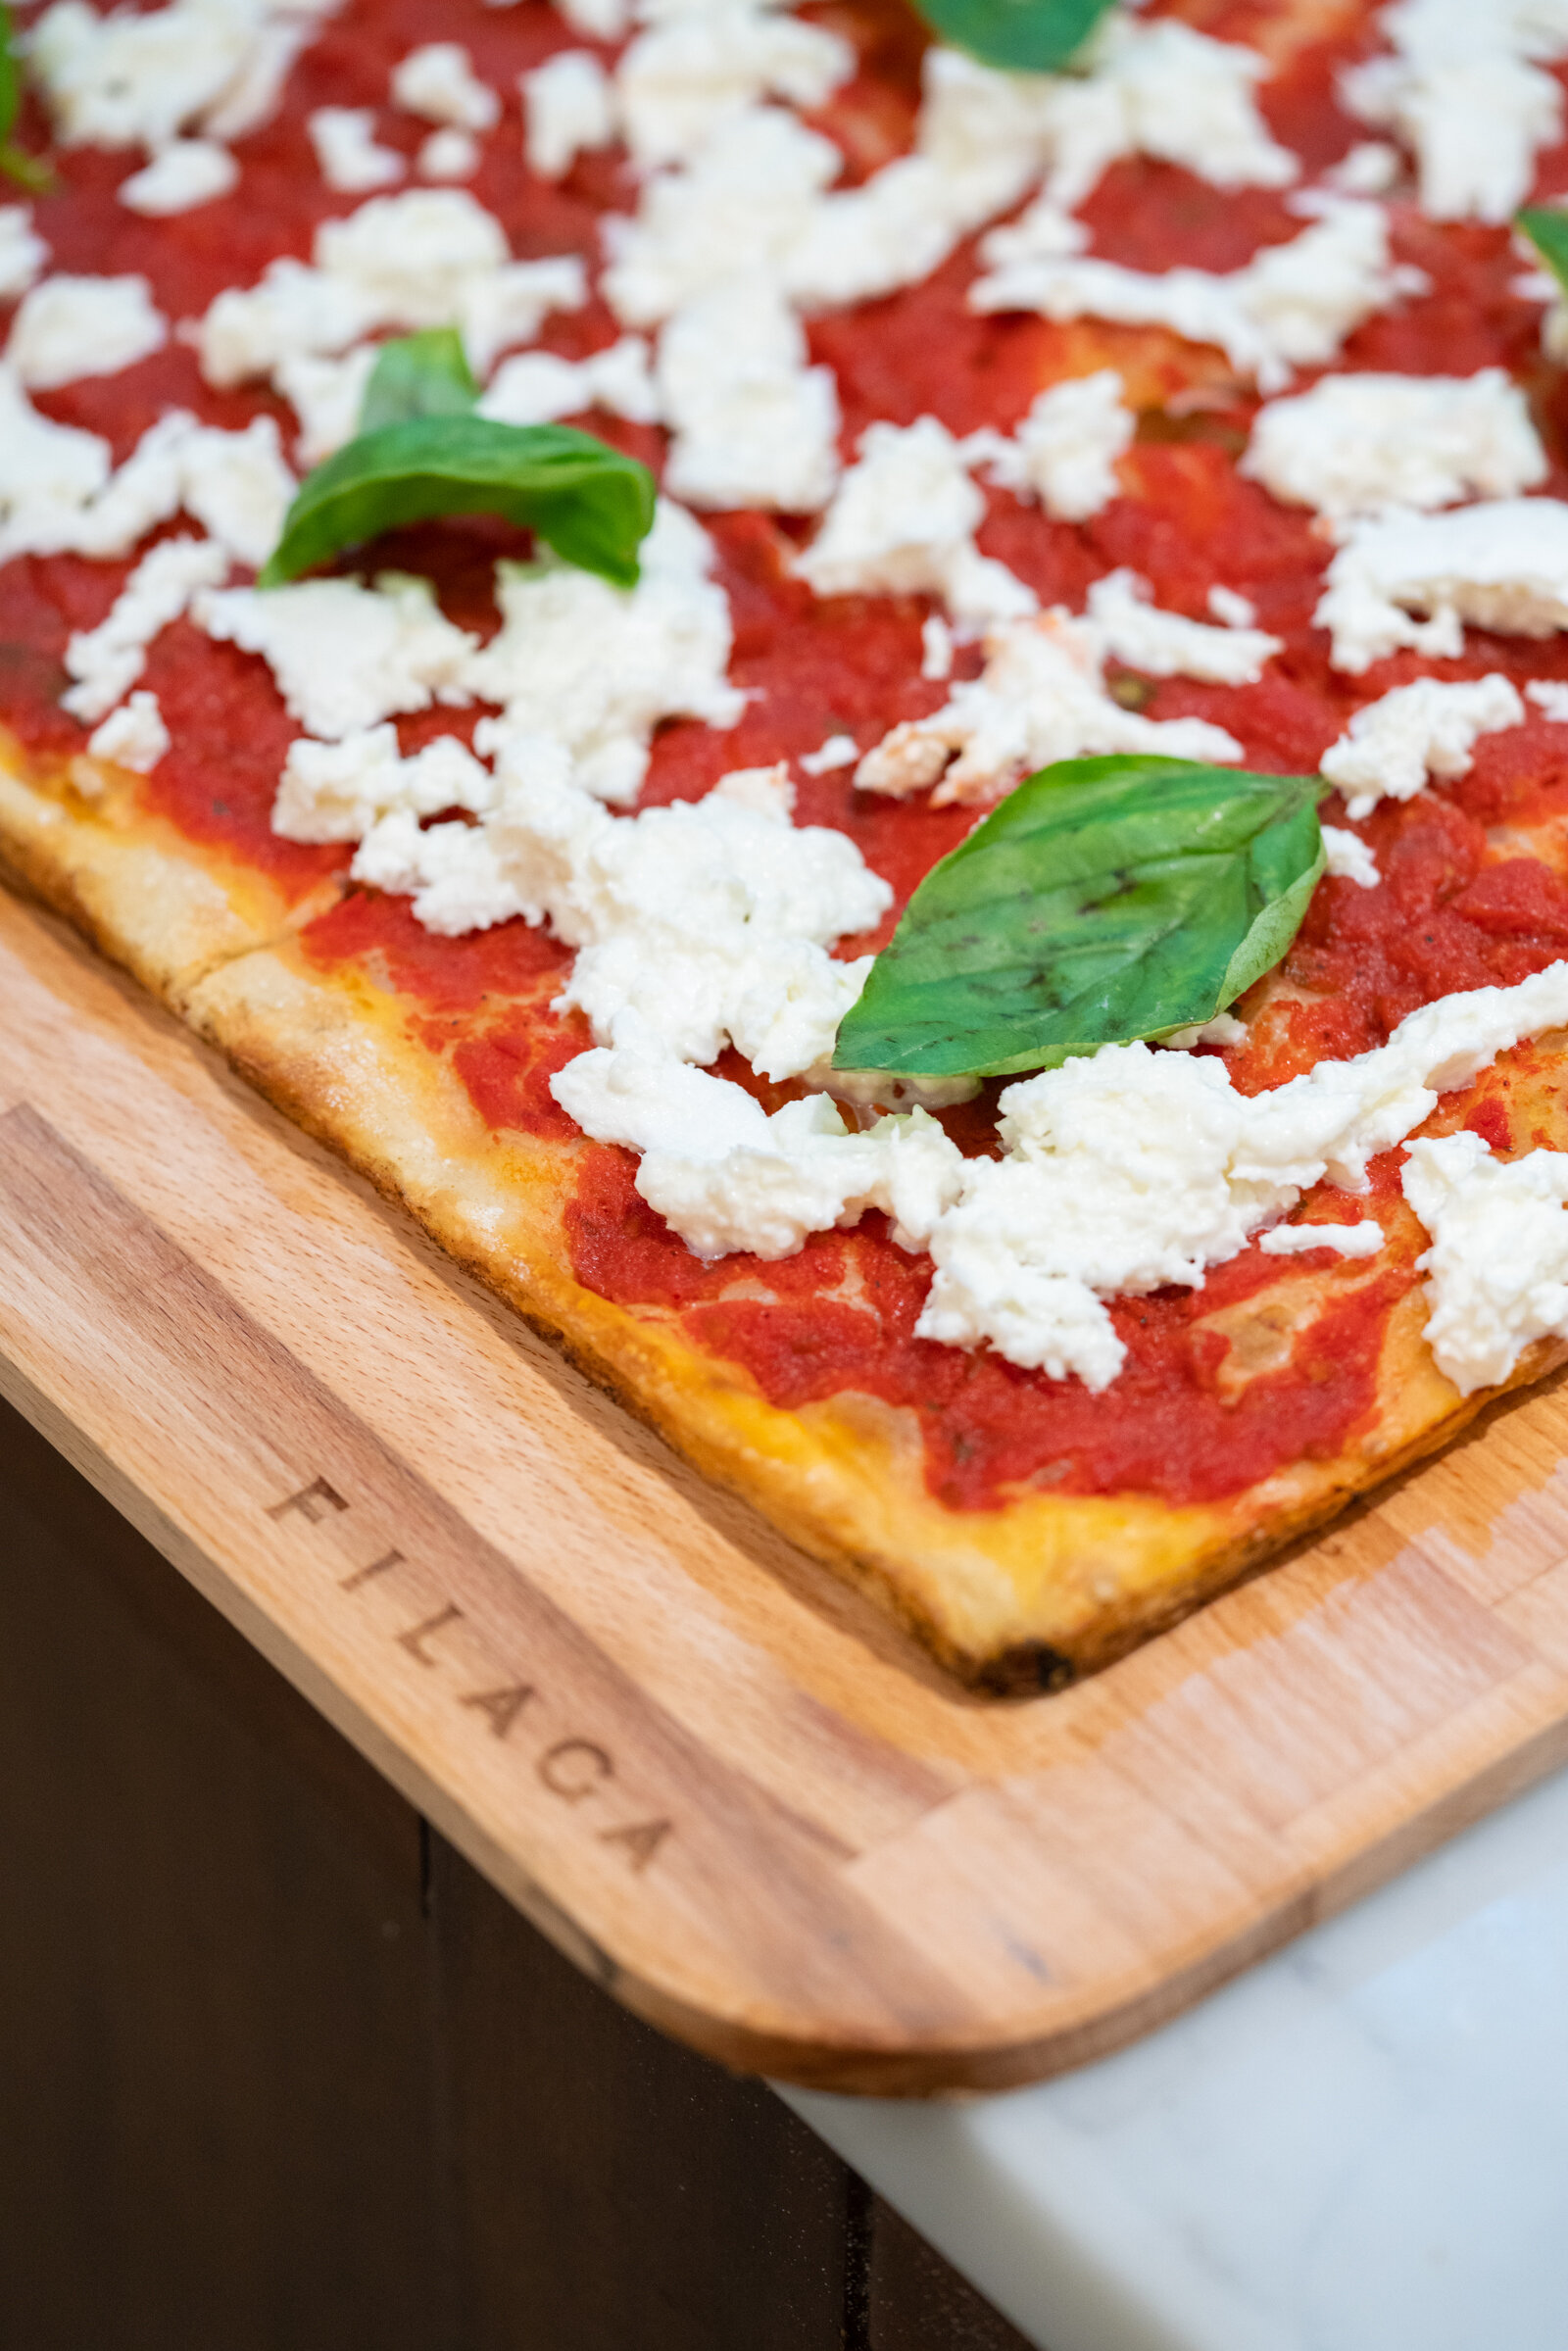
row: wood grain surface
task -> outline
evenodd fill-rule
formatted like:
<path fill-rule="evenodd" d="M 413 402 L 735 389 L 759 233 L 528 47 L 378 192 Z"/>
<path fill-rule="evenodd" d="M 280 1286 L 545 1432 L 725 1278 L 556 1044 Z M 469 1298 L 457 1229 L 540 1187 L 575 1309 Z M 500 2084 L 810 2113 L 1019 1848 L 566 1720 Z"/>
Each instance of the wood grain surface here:
<path fill-rule="evenodd" d="M 1127 2041 L 1568 1756 L 1568 1399 L 1559 1380 L 1496 1407 L 1447 1451 L 1255 1580 L 1081 1688 L 1020 1701 L 979 1698 L 952 1683 L 879 1612 L 668 1453 L 391 1209 L 247 1092 L 199 1042 L 45 916 L 0 897 L 0 1387 L 558 1945 L 639 2013 L 734 2066 L 826 2086 L 913 2095 L 1004 2086 L 1071 2066 Z"/>

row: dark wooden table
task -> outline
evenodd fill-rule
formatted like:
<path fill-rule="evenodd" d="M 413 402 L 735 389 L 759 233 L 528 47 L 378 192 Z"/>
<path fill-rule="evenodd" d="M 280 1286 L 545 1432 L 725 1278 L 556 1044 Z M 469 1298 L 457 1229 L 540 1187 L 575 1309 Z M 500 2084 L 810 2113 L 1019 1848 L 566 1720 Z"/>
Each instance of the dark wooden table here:
<path fill-rule="evenodd" d="M 19 1416 L 0 1404 L 0 2337 L 7 2351 L 1023 2351 L 1022 2338 L 759 2082 L 731 2077 L 635 2021 L 575 1972 Z"/>

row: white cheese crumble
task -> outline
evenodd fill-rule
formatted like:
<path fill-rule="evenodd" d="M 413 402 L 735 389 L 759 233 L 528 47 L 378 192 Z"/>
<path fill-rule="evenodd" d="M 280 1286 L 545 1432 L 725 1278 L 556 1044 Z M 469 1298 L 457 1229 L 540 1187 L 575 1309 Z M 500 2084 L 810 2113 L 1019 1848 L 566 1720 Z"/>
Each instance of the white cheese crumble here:
<path fill-rule="evenodd" d="M 1295 368 L 1330 362 L 1353 327 L 1416 282 L 1390 261 L 1387 219 L 1380 205 L 1326 194 L 1310 200 L 1318 216 L 1297 239 L 1264 248 L 1244 268 L 1225 274 L 1182 267 L 1152 275 L 1101 260 L 1036 249 L 1028 216 L 1014 227 L 993 231 L 981 249 L 992 269 L 971 286 L 969 303 L 981 313 L 1028 310 L 1061 323 L 1086 316 L 1128 324 L 1162 325 L 1191 341 L 1218 345 L 1239 374 L 1254 377 L 1263 392 L 1282 390 Z"/>
<path fill-rule="evenodd" d="M 379 346 L 368 341 L 335 358 L 303 353 L 281 360 L 271 370 L 272 384 L 294 410 L 301 428 L 297 449 L 298 464 L 304 468 L 315 466 L 356 435 L 366 391 L 377 358 Z"/>
<path fill-rule="evenodd" d="M 1249 628 L 1256 621 L 1256 611 L 1250 599 L 1223 583 L 1213 583 L 1208 590 L 1206 599 L 1209 611 L 1222 625 L 1231 628 Z"/>
<path fill-rule="evenodd" d="M 0 561 L 28 550 L 41 537 L 48 544 L 60 517 L 75 517 L 102 492 L 112 473 L 112 452 L 103 437 L 48 419 L 31 407 L 9 367 L 0 361 Z"/>
<path fill-rule="evenodd" d="M 1568 723 L 1568 682 L 1549 680 L 1528 682 L 1525 688 L 1526 698 L 1540 709 L 1547 720 L 1556 723 Z"/>
<path fill-rule="evenodd" d="M 925 416 L 906 429 L 877 421 L 861 435 L 857 463 L 845 473 L 814 541 L 797 561 L 796 569 L 818 597 L 858 594 L 929 594 L 943 598 L 956 621 L 979 624 L 1021 616 L 1036 608 L 1034 593 L 1000 562 L 980 555 L 973 534 L 985 515 L 985 499 L 972 480 L 966 451 L 937 419 Z"/>
<path fill-rule="evenodd" d="M 179 215 L 228 193 L 238 184 L 239 166 L 227 147 L 209 139 L 178 139 L 160 150 L 148 164 L 122 180 L 117 192 L 119 202 L 141 215 L 158 218 Z"/>
<path fill-rule="evenodd" d="M 616 818 L 538 759 L 536 749 L 509 767 L 503 799 L 485 826 L 501 867 L 532 922 L 544 921 L 579 954 L 560 1005 L 581 1007 L 602 1043 L 623 1042 L 628 1014 L 664 1056 L 708 1064 L 731 1041 L 758 1071 L 775 1080 L 799 1074 L 829 1056 L 840 1021 L 862 988 L 871 957 L 838 962 L 825 950 L 839 937 L 870 928 L 889 907 L 893 894 L 844 833 L 792 825 L 780 802 L 717 790 L 705 799 Z"/>
<path fill-rule="evenodd" d="M 156 156 L 192 122 L 220 140 L 235 137 L 265 120 L 279 95 L 282 74 L 327 6 L 308 0 L 176 0 L 165 7 L 134 12 L 121 7 L 101 15 L 81 0 L 57 0 L 33 25 L 27 44 L 29 65 L 49 106 L 56 137 L 65 146 L 91 144 L 114 149 L 141 145 Z"/>
<path fill-rule="evenodd" d="M 1273 402 L 1260 411 L 1240 468 L 1284 503 L 1306 506 L 1338 521 L 1395 507 L 1434 510 L 1473 498 L 1509 498 L 1545 480 L 1547 462 L 1523 393 L 1498 367 L 1465 377 L 1356 373 L 1325 378 L 1304 394 Z"/>
<path fill-rule="evenodd" d="M 413 813 L 399 809 L 382 818 L 362 841 L 350 867 L 351 877 L 392 893 L 412 894 L 415 916 L 424 927 L 440 935 L 460 936 L 515 918 L 524 908 L 499 866 L 488 832 L 457 821 L 420 828 Z"/>
<path fill-rule="evenodd" d="M 596 407 L 639 423 L 660 422 L 662 411 L 647 342 L 628 334 L 607 349 L 580 362 L 569 362 L 548 352 L 527 352 L 502 362 L 478 405 L 478 413 L 499 421 L 526 425 L 576 416 Z"/>
<path fill-rule="evenodd" d="M 1421 209 L 1433 220 L 1505 221 L 1530 193 L 1538 151 L 1559 137 L 1564 114 L 1560 84 L 1535 61 L 1559 61 L 1568 51 L 1568 23 L 1555 0 L 1488 0 L 1486 7 L 1469 7 L 1464 0 L 1396 0 L 1376 21 L 1395 50 L 1343 72 L 1340 94 L 1349 111 L 1371 124 L 1393 128 L 1417 154 Z"/>
<path fill-rule="evenodd" d="M 289 748 L 271 817 L 272 831 L 302 843 L 358 842 L 392 811 L 403 811 L 417 820 L 457 807 L 480 814 L 492 806 L 497 792 L 493 776 L 457 738 L 443 735 L 406 759 L 400 753 L 395 725 L 385 720 L 332 742 L 300 737 Z"/>
<path fill-rule="evenodd" d="M 1302 1254 L 1317 1249 L 1330 1248 L 1346 1257 L 1369 1257 L 1379 1252 L 1387 1237 L 1375 1219 L 1368 1218 L 1348 1226 L 1325 1223 L 1281 1224 L 1259 1235 L 1257 1245 L 1262 1253 L 1278 1255 Z"/>
<path fill-rule="evenodd" d="M 1243 747 L 1221 728 L 1194 718 L 1155 722 L 1123 708 L 1103 690 L 1103 639 L 1094 625 L 1054 608 L 1032 619 L 996 626 L 985 637 L 986 665 L 979 678 L 955 685 L 948 706 L 927 718 L 898 723 L 860 761 L 854 780 L 862 789 L 902 798 L 934 784 L 933 805 L 987 802 L 1005 795 L 1027 774 L 1062 759 L 1124 753 L 1161 753 L 1177 758 L 1225 762 L 1241 760 Z"/>
<path fill-rule="evenodd" d="M 1274 1222 L 1325 1175 L 1342 1189 L 1363 1189 L 1367 1157 L 1401 1141 L 1432 1112 L 1440 1094 L 1465 1082 L 1510 1045 L 1568 1019 L 1568 964 L 1558 963 L 1518 985 L 1448 997 L 1408 1016 L 1385 1046 L 1348 1061 L 1328 1061 L 1278 1089 L 1250 1098 L 1236 1094 L 1221 1059 L 1115 1046 L 1006 1089 L 1002 1098 L 1004 1159 L 965 1161 L 963 1200 L 940 1218 L 929 1243 L 938 1271 L 916 1332 L 953 1346 L 990 1343 L 1012 1361 L 1102 1390 L 1117 1375 L 1126 1354 L 1102 1300 L 1173 1284 L 1200 1287 L 1206 1267 L 1235 1254 L 1257 1228 Z"/>
<path fill-rule="evenodd" d="M 220 389 L 270 372 L 291 359 L 340 354 L 378 327 L 404 331 L 444 324 L 459 325 L 474 370 L 485 375 L 502 349 L 532 338 L 549 310 L 579 307 L 587 298 L 586 271 L 572 254 L 514 264 L 501 223 L 463 189 L 420 189 L 370 199 L 345 219 L 322 221 L 316 234 L 313 267 L 285 258 L 270 263 L 255 286 L 220 292 L 201 320 L 198 339 L 203 374 Z"/>
<path fill-rule="evenodd" d="M 1324 868 L 1330 877 L 1348 880 L 1365 889 L 1377 888 L 1382 878 L 1373 850 L 1359 836 L 1346 828 L 1324 824 L 1321 829 L 1326 863 Z"/>
<path fill-rule="evenodd" d="M 167 321 L 153 304 L 148 279 L 138 274 L 105 277 L 59 273 L 42 280 L 24 295 L 13 321 L 5 358 L 21 383 L 30 389 L 50 390 L 81 377 L 116 373 L 162 347 L 168 336 Z"/>
<path fill-rule="evenodd" d="M 32 284 L 48 262 L 51 249 L 33 228 L 30 206 L 12 205 L 0 207 L 0 301 L 11 301 L 24 293 Z"/>
<path fill-rule="evenodd" d="M 841 35 L 786 15 L 731 3 L 653 23 L 632 40 L 617 63 L 614 77 L 618 113 L 634 162 L 646 170 L 692 156 L 723 119 L 747 111 L 767 94 L 806 110 L 820 106 L 857 70 L 856 50 Z"/>
<path fill-rule="evenodd" d="M 608 42 L 618 40 L 627 32 L 632 11 L 629 0 L 557 0 L 558 11 L 572 30 L 587 38 Z M 506 5 L 513 5 L 514 0 L 503 0 Z"/>
<path fill-rule="evenodd" d="M 426 181 L 442 183 L 464 182 L 475 176 L 482 161 L 482 151 L 476 137 L 466 130 L 450 126 L 433 131 L 421 144 L 415 158 L 416 175 Z"/>
<path fill-rule="evenodd" d="M 947 622 L 939 613 L 927 614 L 921 625 L 921 676 L 929 681 L 942 682 L 951 676 L 954 662 L 955 643 L 953 633 Z"/>
<path fill-rule="evenodd" d="M 1245 625 L 1211 626 L 1154 607 L 1148 583 L 1124 567 L 1092 584 L 1088 596 L 1088 620 L 1106 654 L 1133 669 L 1153 677 L 1185 676 L 1202 681 L 1235 685 L 1257 683 L 1267 660 L 1284 650 L 1284 640 Z"/>
<path fill-rule="evenodd" d="M 308 115 L 306 125 L 321 175 L 327 186 L 340 193 L 366 193 L 394 185 L 406 175 L 406 160 L 398 150 L 379 144 L 375 137 L 375 113 L 371 108 L 321 107 Z"/>
<path fill-rule="evenodd" d="M 469 53 L 461 43 L 445 41 L 426 44 L 411 51 L 395 66 L 391 78 L 391 94 L 394 104 L 430 122 L 473 132 L 490 131 L 500 119 L 501 103 L 497 92 L 476 75 Z"/>
<path fill-rule="evenodd" d="M 581 1055 L 551 1080 L 553 1093 L 586 1133 L 641 1151 L 636 1188 L 698 1256 L 710 1260 L 742 1249 L 772 1261 L 797 1251 L 808 1233 L 855 1222 L 869 1207 L 885 1210 L 903 1247 L 916 1249 L 958 1188 L 961 1156 L 925 1110 L 878 1119 L 867 1133 L 851 1132 L 832 1099 L 818 1093 L 768 1115 L 745 1089 L 670 1060 L 642 1042 Z"/>
<path fill-rule="evenodd" d="M 355 579 L 308 580 L 263 591 L 239 587 L 200 597 L 193 615 L 210 636 L 265 658 L 288 710 L 313 736 L 338 742 L 397 713 L 420 710 L 435 701 L 463 705 L 471 699 L 464 673 L 478 641 L 444 618 L 427 580 L 386 571 L 370 587 Z"/>
<path fill-rule="evenodd" d="M 1440 1368 L 1463 1396 L 1508 1379 L 1527 1347 L 1541 1338 L 1568 1336 L 1568 1154 L 1540 1149 L 1504 1162 L 1494 1157 L 1482 1137 L 1465 1131 L 1411 1143 L 1402 1177 L 1403 1194 L 1433 1240 L 1417 1265 L 1426 1273 L 1429 1309 L 1426 1337 Z"/>
<path fill-rule="evenodd" d="M 1334 666 L 1356 675 L 1401 646 L 1435 658 L 1453 658 L 1462 651 L 1464 622 L 1501 633 L 1544 637 L 1568 626 L 1568 504 L 1545 498 L 1494 501 L 1433 514 L 1403 514 L 1356 522 L 1329 567 L 1315 618 L 1332 636 Z"/>
<path fill-rule="evenodd" d="M 805 334 L 795 315 L 764 276 L 753 275 L 714 289 L 685 305 L 665 324 L 659 343 L 658 379 L 663 414 L 674 434 L 664 476 L 669 492 L 702 509 L 762 508 L 802 514 L 819 511 L 831 497 L 839 474 L 838 438 L 840 419 L 836 381 L 829 367 L 808 365 Z"/>
<path fill-rule="evenodd" d="M 121 700 L 144 670 L 147 647 L 163 628 L 185 612 L 200 592 L 213 589 L 229 571 L 228 553 L 211 540 L 182 537 L 160 542 L 136 564 L 103 622 L 90 631 L 76 632 L 69 641 L 64 659 L 67 671 L 77 682 L 61 697 L 62 708 L 86 724 L 100 719 Z"/>
<path fill-rule="evenodd" d="M 150 773 L 171 747 L 171 736 L 155 694 L 139 689 L 100 723 L 90 737 L 86 748 L 91 756 L 140 774 Z"/>
<path fill-rule="evenodd" d="M 559 52 L 519 79 L 525 119 L 525 158 L 530 171 L 544 179 L 563 178 L 579 153 L 598 151 L 612 144 L 618 132 L 612 87 L 601 61 L 591 50 L 570 50 Z"/>
<path fill-rule="evenodd" d="M 1351 819 L 1363 819 L 1384 797 L 1405 802 L 1424 789 L 1429 773 L 1449 779 L 1469 772 L 1476 741 L 1481 735 L 1522 723 L 1527 713 L 1516 688 L 1498 672 L 1479 680 L 1454 682 L 1422 679 L 1394 690 L 1354 713 L 1346 732 L 1324 755 L 1319 771 L 1344 793 Z"/>
<path fill-rule="evenodd" d="M 1102 369 L 1087 376 L 1062 382 L 1040 392 L 1012 437 L 981 435 L 989 449 L 989 477 L 1026 502 L 1037 501 L 1054 518 L 1078 522 L 1098 513 L 1119 493 L 1116 461 L 1133 442 L 1137 418 L 1124 402 L 1122 377 L 1112 369 Z"/>
<path fill-rule="evenodd" d="M 662 718 L 687 714 L 721 730 L 737 723 L 745 699 L 726 680 L 732 628 L 727 598 L 710 576 L 713 552 L 705 532 L 683 510 L 662 499 L 640 552 L 640 581 L 628 591 L 552 558 L 532 565 L 505 563 L 497 566 L 497 599 L 504 618 L 500 632 L 464 666 L 464 681 L 477 698 L 504 706 L 502 718 L 481 720 L 475 745 L 507 761 L 509 741 L 546 737 L 566 748 L 574 759 L 574 780 L 584 791 L 614 805 L 634 800 L 646 771 L 653 729 Z"/>
<path fill-rule="evenodd" d="M 801 756 L 798 763 L 804 772 L 812 776 L 835 771 L 856 763 L 859 756 L 858 744 L 852 735 L 837 732 L 826 739 L 817 751 Z"/>

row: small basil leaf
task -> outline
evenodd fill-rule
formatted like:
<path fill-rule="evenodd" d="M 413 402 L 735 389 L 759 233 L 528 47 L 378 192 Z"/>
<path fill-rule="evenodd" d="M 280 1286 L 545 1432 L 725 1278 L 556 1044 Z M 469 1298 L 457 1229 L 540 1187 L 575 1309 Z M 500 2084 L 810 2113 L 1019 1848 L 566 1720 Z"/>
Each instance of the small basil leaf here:
<path fill-rule="evenodd" d="M 21 105 L 21 78 L 13 48 L 13 29 L 10 10 L 0 1 L 0 172 L 29 189 L 42 190 L 53 184 L 53 174 L 46 164 L 16 147 L 11 138 Z"/>
<path fill-rule="evenodd" d="M 1063 762 L 1031 776 L 924 878 L 839 1032 L 834 1066 L 926 1075 L 1000 1074 L 1049 1067 L 1108 1043 L 1153 1038 L 1211 1019 L 1286 953 L 1325 862 L 1316 806 L 1329 787 L 1318 777 L 1261 775 L 1163 758 L 1119 756 Z"/>
<path fill-rule="evenodd" d="M 1531 207 L 1523 210 L 1516 216 L 1514 225 L 1528 236 L 1562 287 L 1568 291 L 1568 211 L 1546 207 Z"/>
<path fill-rule="evenodd" d="M 364 394 L 359 420 L 360 434 L 425 416 L 466 415 L 472 411 L 480 389 L 470 370 L 459 331 L 450 327 L 430 329 L 382 344 Z"/>
<path fill-rule="evenodd" d="M 1073 56 L 1109 5 L 1109 0 L 914 0 L 918 13 L 944 41 L 994 68 L 1042 73 L 1057 70 Z"/>
<path fill-rule="evenodd" d="M 653 519 L 656 489 L 649 469 L 584 432 L 561 425 L 514 426 L 471 416 L 421 416 L 363 433 L 308 475 L 287 512 L 280 543 L 259 575 L 259 586 L 277 586 L 340 552 L 403 524 L 465 513 L 487 512 L 532 530 L 567 561 L 626 587 L 638 578 L 637 550 Z"/>

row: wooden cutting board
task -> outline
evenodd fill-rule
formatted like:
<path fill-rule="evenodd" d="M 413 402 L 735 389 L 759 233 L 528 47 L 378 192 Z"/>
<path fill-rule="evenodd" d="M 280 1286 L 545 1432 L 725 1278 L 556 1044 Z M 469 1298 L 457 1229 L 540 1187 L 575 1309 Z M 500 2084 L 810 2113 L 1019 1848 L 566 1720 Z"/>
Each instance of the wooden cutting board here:
<path fill-rule="evenodd" d="M 1017 2083 L 1083 2062 L 1147 2030 L 1568 1757 L 1568 1394 L 1559 1381 L 1504 1406 L 1335 1530 L 1087 1685 L 1020 1702 L 968 1694 L 866 1602 L 684 1466 L 372 1194 L 245 1089 L 209 1051 L 50 919 L 0 893 L 0 1389 L 565 1951 L 638 2012 L 734 2066 L 839 2088 L 918 2095 Z"/>

